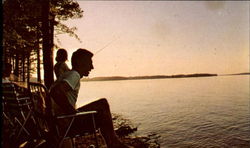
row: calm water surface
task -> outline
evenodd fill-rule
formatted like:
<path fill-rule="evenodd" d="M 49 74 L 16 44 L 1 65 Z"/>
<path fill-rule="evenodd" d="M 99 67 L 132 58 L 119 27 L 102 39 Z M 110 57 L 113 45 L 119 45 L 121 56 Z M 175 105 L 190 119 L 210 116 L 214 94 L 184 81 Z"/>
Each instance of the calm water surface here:
<path fill-rule="evenodd" d="M 80 106 L 95 99 L 104 97 L 108 99 L 112 112 L 121 114 L 126 118 L 130 119 L 138 128 L 137 135 L 145 135 L 156 134 L 161 147 L 250 147 L 250 120 L 249 75 L 243 76 L 221 76 L 215 77 L 193 78 L 165 79 L 141 80 L 113 81 L 82 82 L 77 105 Z"/>

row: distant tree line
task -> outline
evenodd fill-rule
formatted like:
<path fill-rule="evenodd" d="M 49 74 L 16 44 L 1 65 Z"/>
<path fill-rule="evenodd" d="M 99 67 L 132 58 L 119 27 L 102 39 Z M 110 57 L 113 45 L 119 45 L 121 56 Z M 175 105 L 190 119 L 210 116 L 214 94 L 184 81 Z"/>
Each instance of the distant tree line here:
<path fill-rule="evenodd" d="M 2 2 L 3 12 L 3 50 L 2 63 L 8 62 L 12 64 L 13 68 L 14 75 L 18 77 L 22 81 L 29 81 L 30 75 L 37 73 L 37 80 L 41 83 L 41 68 L 43 65 L 44 73 L 44 78 L 45 84 L 48 88 L 53 82 L 53 48 L 55 47 L 59 48 L 59 45 L 54 45 L 54 38 L 58 40 L 57 35 L 59 34 L 66 33 L 74 37 L 80 41 L 79 37 L 75 33 L 76 28 L 70 28 L 61 22 L 69 19 L 80 18 L 83 16 L 83 12 L 76 1 L 70 0 L 5 0 Z"/>
<path fill-rule="evenodd" d="M 157 79 L 174 78 L 181 78 L 198 77 L 207 77 L 218 76 L 217 74 L 201 73 L 197 73 L 193 74 L 185 74 L 169 75 L 161 75 L 145 76 L 133 76 L 127 77 L 119 76 L 103 77 L 86 78 L 82 79 L 82 81 L 102 81 L 119 80 L 131 80 L 148 79 Z"/>

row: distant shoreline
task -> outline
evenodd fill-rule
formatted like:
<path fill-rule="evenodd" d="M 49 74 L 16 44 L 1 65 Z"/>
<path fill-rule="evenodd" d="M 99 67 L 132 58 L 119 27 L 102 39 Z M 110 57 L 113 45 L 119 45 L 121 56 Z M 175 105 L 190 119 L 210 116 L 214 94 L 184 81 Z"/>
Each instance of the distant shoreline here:
<path fill-rule="evenodd" d="M 157 79 L 174 78 L 183 78 L 200 77 L 209 77 L 218 76 L 218 74 L 201 73 L 196 73 L 198 74 L 186 74 L 170 75 L 161 75 L 145 76 L 135 76 L 127 77 L 119 76 L 103 77 L 86 78 L 85 78 L 80 81 L 107 81 L 124 80 L 132 80 L 149 79 Z"/>
<path fill-rule="evenodd" d="M 238 73 L 234 74 L 224 74 L 219 76 L 225 76 L 238 75 L 250 75 L 250 73 Z"/>
<path fill-rule="evenodd" d="M 128 77 L 124 76 L 116 76 L 102 77 L 84 78 L 80 80 L 82 81 L 107 81 L 124 80 L 133 80 L 150 79 L 158 79 L 175 78 L 187 78 L 204 77 L 222 76 L 228 76 L 245 75 L 250 75 L 250 73 L 246 72 L 244 73 L 226 74 L 214 74 L 204 73 L 186 74 L 168 75 L 162 75 L 144 76 L 132 76 Z M 30 81 L 35 82 L 37 82 L 37 78 L 36 77 L 32 77 L 31 79 L 30 77 Z M 18 82 L 23 83 L 22 81 L 15 81 L 13 82 Z M 43 80 L 42 81 L 43 83 Z"/>

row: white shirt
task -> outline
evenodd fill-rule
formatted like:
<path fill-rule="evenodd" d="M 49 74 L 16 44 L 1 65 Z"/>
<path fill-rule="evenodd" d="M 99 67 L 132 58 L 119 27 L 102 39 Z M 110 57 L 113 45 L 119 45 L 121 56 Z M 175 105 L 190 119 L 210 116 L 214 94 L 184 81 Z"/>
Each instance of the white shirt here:
<path fill-rule="evenodd" d="M 66 94 L 67 97 L 71 105 L 75 107 L 79 91 L 80 87 L 80 76 L 78 72 L 74 70 L 72 70 L 67 72 L 66 72 L 59 77 L 57 81 L 63 81 L 67 82 L 67 83 L 71 88 L 73 90 L 68 91 Z"/>

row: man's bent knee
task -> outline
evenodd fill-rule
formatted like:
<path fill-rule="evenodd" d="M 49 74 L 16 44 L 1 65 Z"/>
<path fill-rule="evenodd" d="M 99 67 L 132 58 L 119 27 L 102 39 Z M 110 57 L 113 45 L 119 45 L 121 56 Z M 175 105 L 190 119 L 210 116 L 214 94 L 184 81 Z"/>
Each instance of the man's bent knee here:
<path fill-rule="evenodd" d="M 108 104 L 108 102 L 106 98 L 102 98 L 97 101 L 100 102 L 102 104 Z"/>
<path fill-rule="evenodd" d="M 102 98 L 98 100 L 97 99 L 98 104 L 102 104 L 101 105 L 109 107 L 109 104 L 106 98 Z"/>

